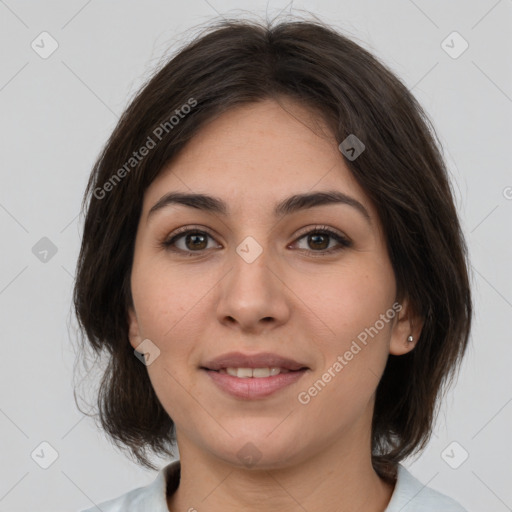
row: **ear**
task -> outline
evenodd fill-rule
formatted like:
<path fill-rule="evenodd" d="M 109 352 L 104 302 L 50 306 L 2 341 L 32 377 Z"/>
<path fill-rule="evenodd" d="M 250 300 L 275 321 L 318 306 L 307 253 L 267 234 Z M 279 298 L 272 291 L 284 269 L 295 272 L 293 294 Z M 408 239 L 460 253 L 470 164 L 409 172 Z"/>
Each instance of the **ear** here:
<path fill-rule="evenodd" d="M 418 342 L 425 320 L 414 312 L 408 300 L 405 299 L 400 303 L 402 307 L 398 313 L 393 326 L 392 331 L 389 350 L 390 354 L 395 355 L 403 355 L 413 350 Z M 412 336 L 412 341 L 408 341 L 410 336 Z"/>
<path fill-rule="evenodd" d="M 134 349 L 142 342 L 142 338 L 140 335 L 139 324 L 134 310 L 130 307 L 128 311 L 129 321 L 129 339 L 130 343 Z"/>

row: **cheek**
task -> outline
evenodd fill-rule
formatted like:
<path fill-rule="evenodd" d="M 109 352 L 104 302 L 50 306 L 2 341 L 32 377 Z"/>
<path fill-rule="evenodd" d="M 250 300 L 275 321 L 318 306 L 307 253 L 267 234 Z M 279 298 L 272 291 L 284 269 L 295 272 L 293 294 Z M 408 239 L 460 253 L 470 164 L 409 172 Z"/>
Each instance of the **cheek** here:
<path fill-rule="evenodd" d="M 142 335 L 149 338 L 153 338 L 165 344 L 168 339 L 173 337 L 174 333 L 178 332 L 186 327 L 190 328 L 198 323 L 190 320 L 195 315 L 202 311 L 202 304 L 201 299 L 207 290 L 213 287 L 215 283 L 208 273 L 199 270 L 191 272 L 179 266 L 171 267 L 163 261 L 155 258 L 149 264 L 134 264 L 131 281 L 133 301 L 137 314 Z"/>
<path fill-rule="evenodd" d="M 165 410 L 180 418 L 189 404 L 187 400 L 188 393 L 182 387 L 190 388 L 189 376 L 192 354 L 199 336 L 197 331 L 200 325 L 204 325 L 204 311 L 201 307 L 200 299 L 205 291 L 191 285 L 190 277 L 178 269 L 171 269 L 154 260 L 149 264 L 134 263 L 131 280 L 133 301 L 137 316 L 141 339 L 149 339 L 158 347 L 159 355 L 146 369 L 154 390 Z"/>
<path fill-rule="evenodd" d="M 345 413 L 358 411 L 368 403 L 376 388 L 387 361 L 392 323 L 396 313 L 392 307 L 395 293 L 394 275 L 391 269 L 380 265 L 365 264 L 360 266 L 352 265 L 335 272 L 318 274 L 302 282 L 298 296 L 307 297 L 307 307 L 316 314 L 309 318 L 316 319 L 316 328 L 309 328 L 314 343 L 322 357 L 322 368 L 318 368 L 303 388 L 311 400 L 312 409 L 318 408 L 317 413 L 336 418 L 344 408 Z M 339 404 L 341 409 L 323 410 L 320 404 L 329 402 Z"/>
<path fill-rule="evenodd" d="M 319 340 L 325 350 L 330 353 L 329 349 L 342 350 L 355 338 L 378 321 L 381 314 L 386 314 L 393 304 L 395 293 L 394 275 L 390 266 L 384 266 L 380 263 L 366 262 L 361 258 L 360 264 L 348 264 L 338 269 L 320 272 L 307 276 L 303 274 L 294 285 L 294 290 L 317 319 L 323 334 Z M 384 334 L 389 335 L 389 323 L 386 323 L 387 329 L 380 328 Z"/>
<path fill-rule="evenodd" d="M 194 362 L 198 360 L 198 353 L 201 349 L 201 344 L 197 341 L 205 338 L 206 319 L 213 318 L 214 313 L 207 292 L 213 288 L 218 280 L 212 273 L 199 268 L 192 270 L 190 265 L 186 270 L 181 266 L 170 267 L 168 263 L 154 259 L 150 265 L 134 265 L 132 275 L 132 294 L 139 325 L 140 337 L 150 339 L 159 349 L 159 356 L 148 368 L 148 373 L 154 389 L 165 408 L 179 415 L 182 408 L 186 406 L 188 393 L 183 394 L 183 385 L 193 394 L 195 381 L 189 377 L 197 372 Z"/>

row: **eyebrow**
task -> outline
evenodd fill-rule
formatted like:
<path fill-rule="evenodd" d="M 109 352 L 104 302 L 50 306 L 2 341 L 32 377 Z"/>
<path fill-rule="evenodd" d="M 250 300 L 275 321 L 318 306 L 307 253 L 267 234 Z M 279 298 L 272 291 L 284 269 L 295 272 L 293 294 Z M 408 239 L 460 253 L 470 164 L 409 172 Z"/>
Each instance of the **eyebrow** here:
<path fill-rule="evenodd" d="M 300 211 L 319 206 L 335 204 L 343 204 L 348 205 L 354 208 L 371 224 L 371 218 L 366 208 L 356 199 L 337 190 L 298 194 L 293 195 L 276 204 L 274 208 L 274 217 L 279 218 Z M 191 193 L 171 192 L 166 194 L 158 200 L 148 212 L 148 219 L 156 212 L 170 205 L 177 204 L 225 216 L 229 216 L 229 208 L 226 202 L 217 197 L 199 193 Z"/>

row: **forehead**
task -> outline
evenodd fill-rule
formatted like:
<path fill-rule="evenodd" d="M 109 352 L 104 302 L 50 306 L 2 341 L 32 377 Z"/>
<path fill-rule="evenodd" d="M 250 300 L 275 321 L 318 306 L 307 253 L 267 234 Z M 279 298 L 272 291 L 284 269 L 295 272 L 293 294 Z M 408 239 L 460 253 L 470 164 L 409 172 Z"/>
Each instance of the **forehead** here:
<path fill-rule="evenodd" d="M 171 190 L 209 194 L 224 198 L 225 202 L 232 205 L 233 213 L 247 205 L 273 205 L 285 196 L 320 190 L 339 190 L 357 199 L 372 213 L 372 205 L 346 165 L 333 135 L 319 116 L 295 102 L 282 100 L 266 100 L 231 109 L 204 125 L 182 150 L 168 167 L 164 168 L 146 191 L 144 208 L 146 212 L 162 195 Z"/>

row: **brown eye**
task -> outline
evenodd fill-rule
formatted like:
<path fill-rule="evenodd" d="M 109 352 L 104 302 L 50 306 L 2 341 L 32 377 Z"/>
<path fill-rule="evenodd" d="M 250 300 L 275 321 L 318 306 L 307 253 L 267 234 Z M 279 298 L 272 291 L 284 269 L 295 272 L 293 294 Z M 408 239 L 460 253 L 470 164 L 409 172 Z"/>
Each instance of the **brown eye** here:
<path fill-rule="evenodd" d="M 330 254 L 352 246 L 353 243 L 339 233 L 333 231 L 325 228 L 317 228 L 306 233 L 299 238 L 296 243 L 302 239 L 306 239 L 307 247 L 299 248 L 316 256 L 321 256 Z M 333 246 L 329 247 L 331 240 L 333 240 L 338 244 Z"/>
<path fill-rule="evenodd" d="M 205 249 L 207 245 L 207 237 L 209 236 L 202 233 L 193 232 L 185 235 L 185 244 L 187 248 L 194 249 L 199 249 L 197 250 Z"/>
<path fill-rule="evenodd" d="M 327 235 L 323 233 L 315 233 L 313 234 L 308 235 L 308 243 L 309 241 L 311 247 L 315 249 L 326 250 L 329 244 L 329 235 Z"/>
<path fill-rule="evenodd" d="M 184 230 L 180 233 L 173 236 L 169 239 L 163 242 L 162 245 L 166 248 L 173 251 L 185 253 L 201 252 L 208 248 L 208 239 L 214 239 L 206 232 L 195 229 L 187 229 L 189 230 Z"/>
<path fill-rule="evenodd" d="M 317 227 L 298 238 L 295 244 L 305 238 L 307 247 L 300 247 L 298 248 L 315 256 L 328 255 L 352 246 L 352 242 L 340 234 L 329 229 Z M 187 228 L 183 228 L 169 238 L 162 243 L 162 246 L 168 250 L 188 256 L 198 255 L 212 247 L 208 247 L 208 239 L 215 240 L 208 232 L 202 230 Z M 335 242 L 334 246 L 330 246 L 332 241 Z"/>

